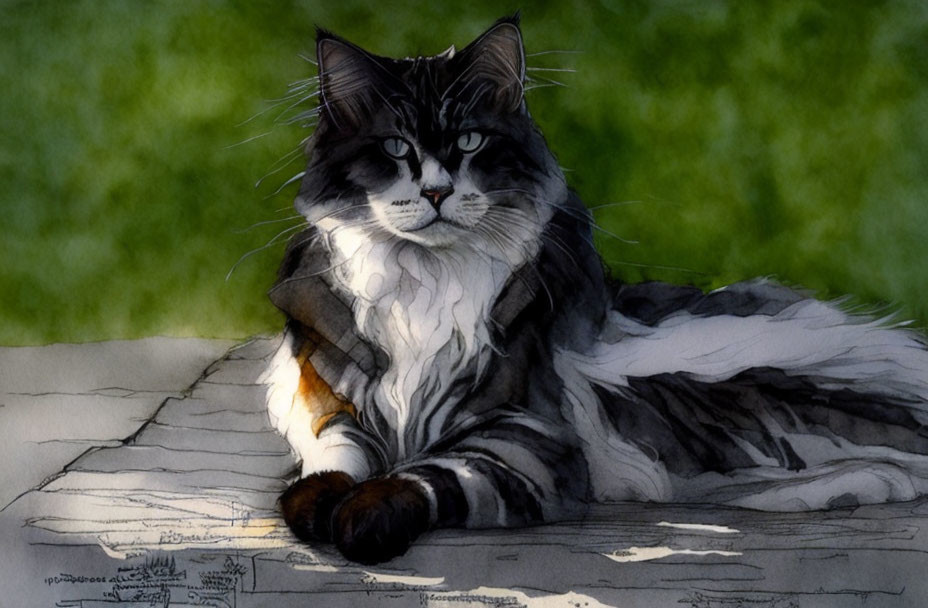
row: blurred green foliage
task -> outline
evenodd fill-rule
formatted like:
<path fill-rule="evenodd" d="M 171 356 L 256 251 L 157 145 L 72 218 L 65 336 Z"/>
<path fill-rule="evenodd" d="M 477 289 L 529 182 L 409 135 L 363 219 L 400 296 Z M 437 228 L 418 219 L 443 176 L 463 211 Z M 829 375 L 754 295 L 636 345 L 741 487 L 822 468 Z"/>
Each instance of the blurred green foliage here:
<path fill-rule="evenodd" d="M 816 290 L 824 298 L 852 292 L 864 304 L 890 303 L 923 326 L 928 315 L 928 2 L 887 2 L 603 0 L 523 3 L 523 30 L 532 68 L 572 69 L 577 73 L 533 70 L 529 74 L 565 83 L 528 92 L 530 107 L 573 185 L 596 214 L 598 245 L 617 275 L 629 281 L 656 279 L 713 287 L 762 274 Z M 328 27 L 380 55 L 430 54 L 465 44 L 511 7 L 489 0 L 443 3 L 176 1 L 5 2 L 0 9 L 0 208 L 0 344 L 128 338 L 155 334 L 236 337 L 277 330 L 282 319 L 265 298 L 283 249 L 283 240 L 245 259 L 227 281 L 226 274 L 241 256 L 264 245 L 295 220 L 248 226 L 289 217 L 296 184 L 274 191 L 301 168 L 297 155 L 286 157 L 306 134 L 299 126 L 274 123 L 286 104 L 267 111 L 292 81 L 310 76 L 314 24 Z M 282 156 L 296 160 L 254 187 Z"/>

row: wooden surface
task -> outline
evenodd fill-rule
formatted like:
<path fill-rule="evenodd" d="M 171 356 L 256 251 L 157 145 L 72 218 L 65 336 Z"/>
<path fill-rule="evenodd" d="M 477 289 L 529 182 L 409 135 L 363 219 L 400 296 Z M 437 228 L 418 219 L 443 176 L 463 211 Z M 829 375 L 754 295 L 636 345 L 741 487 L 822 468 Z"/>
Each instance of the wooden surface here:
<path fill-rule="evenodd" d="M 293 540 L 277 514 L 275 500 L 296 466 L 285 442 L 269 428 L 257 377 L 276 339 L 258 339 L 233 350 L 205 370 L 193 370 L 194 384 L 165 398 L 150 420 L 128 438 L 115 437 L 82 455 L 42 486 L 26 493 L 0 513 L 0 606 L 103 606 L 438 606 L 469 608 L 476 606 L 677 606 L 697 608 L 928 606 L 928 501 L 801 514 L 771 514 L 703 505 L 693 506 L 625 504 L 597 505 L 585 520 L 520 530 L 442 531 L 424 536 L 406 555 L 378 567 L 351 565 L 329 546 L 309 546 Z"/>

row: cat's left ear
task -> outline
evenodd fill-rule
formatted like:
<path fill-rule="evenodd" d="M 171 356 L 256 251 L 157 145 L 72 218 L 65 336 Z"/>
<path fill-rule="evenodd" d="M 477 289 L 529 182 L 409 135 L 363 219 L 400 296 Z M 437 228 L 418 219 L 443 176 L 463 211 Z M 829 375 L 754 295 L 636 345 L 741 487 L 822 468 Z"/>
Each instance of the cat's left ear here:
<path fill-rule="evenodd" d="M 519 108 L 523 100 L 525 75 L 525 56 L 518 14 L 501 19 L 453 58 L 458 70 L 460 82 L 464 86 L 478 91 L 488 83 L 492 88 L 493 101 L 497 109 L 510 112 Z"/>

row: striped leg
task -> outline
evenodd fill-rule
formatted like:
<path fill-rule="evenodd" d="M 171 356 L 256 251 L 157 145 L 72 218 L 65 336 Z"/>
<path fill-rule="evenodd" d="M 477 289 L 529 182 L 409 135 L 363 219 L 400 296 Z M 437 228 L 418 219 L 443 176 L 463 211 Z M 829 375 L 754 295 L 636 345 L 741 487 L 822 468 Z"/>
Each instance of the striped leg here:
<path fill-rule="evenodd" d="M 503 415 L 488 425 L 469 431 L 466 436 L 443 451 L 403 465 L 385 477 L 366 481 L 355 486 L 337 507 L 333 519 L 333 537 L 340 550 L 350 559 L 364 563 L 376 563 L 404 553 L 415 538 L 428 529 L 444 527 L 510 527 L 551 521 L 581 512 L 588 490 L 587 470 L 580 451 L 558 430 L 526 415 Z"/>

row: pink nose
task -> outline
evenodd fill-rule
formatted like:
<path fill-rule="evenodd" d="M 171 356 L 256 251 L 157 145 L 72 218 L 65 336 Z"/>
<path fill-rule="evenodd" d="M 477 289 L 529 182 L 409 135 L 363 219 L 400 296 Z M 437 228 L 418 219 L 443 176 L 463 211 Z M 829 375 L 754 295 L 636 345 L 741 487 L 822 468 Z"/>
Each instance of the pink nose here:
<path fill-rule="evenodd" d="M 440 207 L 443 200 L 453 193 L 453 188 L 450 186 L 446 186 L 442 187 L 426 187 L 421 190 L 420 194 L 427 199 L 430 203 L 437 211 Z"/>

